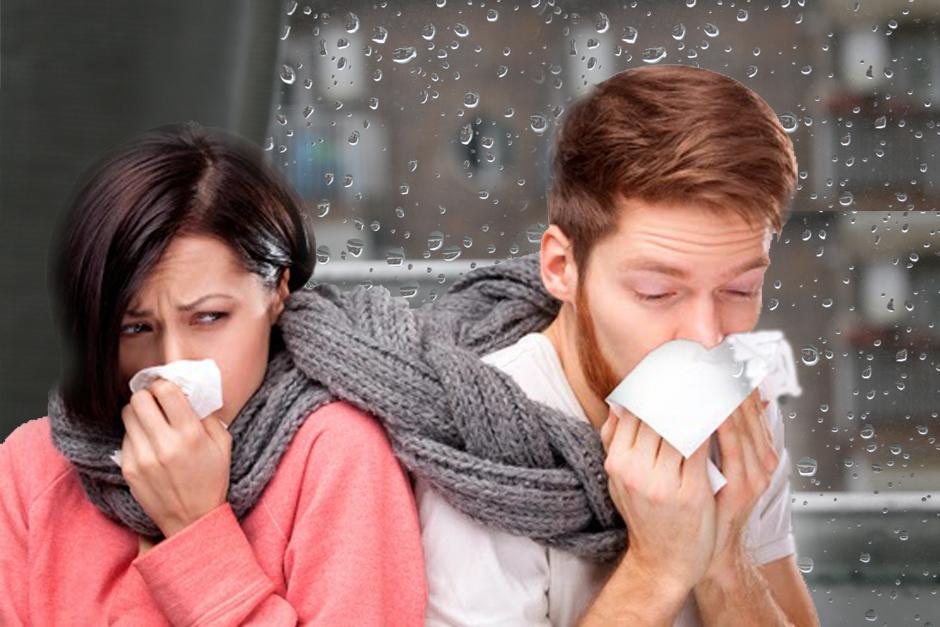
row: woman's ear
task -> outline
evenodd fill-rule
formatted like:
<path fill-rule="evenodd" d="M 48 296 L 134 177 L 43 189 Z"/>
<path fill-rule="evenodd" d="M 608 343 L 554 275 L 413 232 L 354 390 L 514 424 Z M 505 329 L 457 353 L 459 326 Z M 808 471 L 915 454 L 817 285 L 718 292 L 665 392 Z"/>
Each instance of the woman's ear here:
<path fill-rule="evenodd" d="M 574 302 L 577 291 L 578 274 L 571 243 L 559 226 L 553 224 L 543 233 L 540 251 L 541 277 L 546 290 L 553 296 L 561 301 L 570 303 Z"/>
<path fill-rule="evenodd" d="M 271 310 L 271 323 L 274 324 L 285 308 L 285 302 L 290 294 L 289 286 L 290 268 L 285 268 L 276 288 L 274 296 L 274 301 Z"/>

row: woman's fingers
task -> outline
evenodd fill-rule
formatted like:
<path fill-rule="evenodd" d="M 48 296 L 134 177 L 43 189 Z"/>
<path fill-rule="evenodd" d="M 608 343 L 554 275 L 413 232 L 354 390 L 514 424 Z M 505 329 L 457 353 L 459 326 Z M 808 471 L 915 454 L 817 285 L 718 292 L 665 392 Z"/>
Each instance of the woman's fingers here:
<path fill-rule="evenodd" d="M 147 389 L 141 389 L 133 394 L 130 399 L 130 404 L 133 409 L 142 430 L 147 436 L 152 445 L 157 445 L 169 435 L 172 430 L 162 410 L 151 392 Z"/>
<path fill-rule="evenodd" d="M 182 391 L 176 384 L 164 379 L 156 379 L 148 385 L 147 389 L 157 402 L 167 422 L 175 429 L 184 430 L 188 428 L 194 429 L 199 419 L 188 400 Z"/>

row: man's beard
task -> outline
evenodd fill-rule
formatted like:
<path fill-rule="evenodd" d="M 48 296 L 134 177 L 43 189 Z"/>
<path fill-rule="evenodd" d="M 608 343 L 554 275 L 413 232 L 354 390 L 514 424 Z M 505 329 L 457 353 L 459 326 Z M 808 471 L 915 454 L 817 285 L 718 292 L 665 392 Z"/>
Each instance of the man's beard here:
<path fill-rule="evenodd" d="M 576 312 L 576 343 L 580 366 L 587 383 L 592 392 L 602 401 L 610 394 L 620 381 L 600 350 L 583 282 L 579 280 L 576 292 L 575 308 Z"/>

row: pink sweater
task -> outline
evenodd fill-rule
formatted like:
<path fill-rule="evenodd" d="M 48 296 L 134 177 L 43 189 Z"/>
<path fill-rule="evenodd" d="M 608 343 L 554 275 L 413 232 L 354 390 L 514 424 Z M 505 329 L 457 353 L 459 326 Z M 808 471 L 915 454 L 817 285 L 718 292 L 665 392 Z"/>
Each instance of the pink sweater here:
<path fill-rule="evenodd" d="M 47 417 L 20 425 L 0 447 L 0 625 L 17 625 L 298 625 L 422 625 L 427 592 L 418 520 L 408 478 L 393 455 L 381 427 L 372 418 L 349 405 L 338 401 L 313 412 L 295 435 L 260 500 L 240 525 L 227 502 L 138 557 L 138 535 L 106 517 L 87 499 L 75 470 L 53 446 Z"/>

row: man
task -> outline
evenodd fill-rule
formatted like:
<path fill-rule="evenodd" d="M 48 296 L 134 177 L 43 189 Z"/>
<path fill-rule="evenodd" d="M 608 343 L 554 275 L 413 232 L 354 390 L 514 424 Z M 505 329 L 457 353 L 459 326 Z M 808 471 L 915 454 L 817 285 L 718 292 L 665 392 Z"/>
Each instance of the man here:
<path fill-rule="evenodd" d="M 784 446 L 783 424 L 775 401 L 765 407 L 754 393 L 717 430 L 721 469 L 729 483 L 713 496 L 706 477 L 707 441 L 688 460 L 629 412 L 612 415 L 603 399 L 648 352 L 667 341 L 684 337 L 713 348 L 728 334 L 753 330 L 758 321 L 772 232 L 779 233 L 797 175 L 793 147 L 768 104 L 733 79 L 706 70 L 674 66 L 654 66 L 627 70 L 605 81 L 568 111 L 557 140 L 549 204 L 550 224 L 541 242 L 541 276 L 546 290 L 563 303 L 551 326 L 483 359 L 509 374 L 528 396 L 593 425 L 604 442 L 611 497 L 626 522 L 628 549 L 618 562 L 604 566 L 522 537 L 485 527 L 457 511 L 420 479 L 416 486 L 429 583 L 428 625 L 727 625 L 813 625 L 819 623 L 794 557 L 788 476 L 790 462 Z"/>

